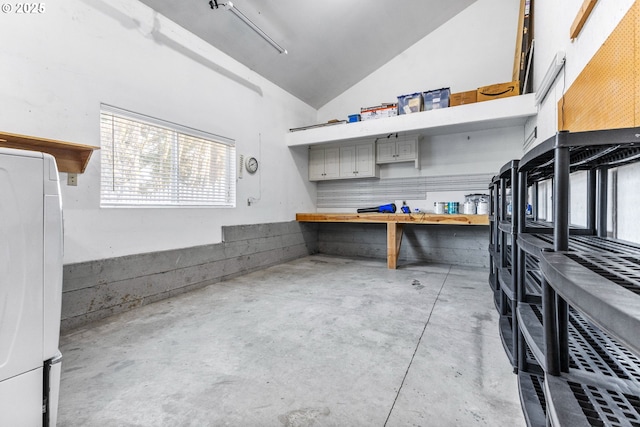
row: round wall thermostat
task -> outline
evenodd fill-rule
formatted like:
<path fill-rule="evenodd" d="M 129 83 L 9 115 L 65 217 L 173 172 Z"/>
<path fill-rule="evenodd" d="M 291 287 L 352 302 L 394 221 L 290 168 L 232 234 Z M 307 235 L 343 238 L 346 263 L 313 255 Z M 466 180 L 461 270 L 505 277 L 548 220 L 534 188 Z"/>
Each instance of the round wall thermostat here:
<path fill-rule="evenodd" d="M 250 157 L 246 160 L 245 165 L 246 169 L 249 173 L 254 174 L 258 169 L 258 162 L 256 158 L 254 157 Z"/>

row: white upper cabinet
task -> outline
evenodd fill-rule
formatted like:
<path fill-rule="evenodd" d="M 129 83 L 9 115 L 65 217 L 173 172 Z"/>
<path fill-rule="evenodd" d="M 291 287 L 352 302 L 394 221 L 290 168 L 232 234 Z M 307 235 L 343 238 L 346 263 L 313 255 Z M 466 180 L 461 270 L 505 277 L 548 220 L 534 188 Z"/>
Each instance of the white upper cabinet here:
<path fill-rule="evenodd" d="M 309 152 L 309 181 L 315 181 L 337 179 L 343 179 L 379 177 L 379 169 L 375 161 L 374 142 L 372 142 L 354 144 L 310 147 Z"/>
<path fill-rule="evenodd" d="M 363 144 L 349 145 L 340 147 L 340 178 L 356 178 L 375 177 L 379 176 L 378 169 L 375 160 L 374 143 L 361 143 Z"/>
<path fill-rule="evenodd" d="M 314 181 L 330 179 L 339 179 L 340 175 L 340 157 L 339 159 L 340 149 L 337 147 L 330 147 L 322 148 L 321 147 L 309 149 L 309 180 Z"/>
<path fill-rule="evenodd" d="M 416 168 L 419 168 L 419 138 L 417 135 L 398 137 L 392 136 L 377 141 L 376 146 L 376 163 L 380 164 L 413 161 L 416 163 Z"/>

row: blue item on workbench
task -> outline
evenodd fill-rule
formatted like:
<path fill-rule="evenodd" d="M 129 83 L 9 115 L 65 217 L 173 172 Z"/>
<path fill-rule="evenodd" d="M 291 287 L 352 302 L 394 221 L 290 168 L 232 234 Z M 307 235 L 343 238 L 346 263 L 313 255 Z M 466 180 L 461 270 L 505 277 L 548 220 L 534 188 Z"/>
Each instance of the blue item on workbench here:
<path fill-rule="evenodd" d="M 363 208 L 357 209 L 357 213 L 395 213 L 396 211 L 396 205 L 393 203 L 389 203 L 391 204 L 382 205 L 375 207 L 367 208 Z"/>

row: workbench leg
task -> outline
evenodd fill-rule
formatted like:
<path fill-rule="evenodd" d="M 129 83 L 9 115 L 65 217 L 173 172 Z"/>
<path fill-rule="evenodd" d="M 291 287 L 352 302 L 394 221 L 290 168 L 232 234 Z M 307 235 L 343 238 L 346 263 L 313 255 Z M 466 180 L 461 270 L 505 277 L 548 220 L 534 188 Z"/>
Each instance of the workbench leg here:
<path fill-rule="evenodd" d="M 403 224 L 399 224 L 394 222 L 387 222 L 387 253 L 388 269 L 396 269 L 403 233 Z"/>

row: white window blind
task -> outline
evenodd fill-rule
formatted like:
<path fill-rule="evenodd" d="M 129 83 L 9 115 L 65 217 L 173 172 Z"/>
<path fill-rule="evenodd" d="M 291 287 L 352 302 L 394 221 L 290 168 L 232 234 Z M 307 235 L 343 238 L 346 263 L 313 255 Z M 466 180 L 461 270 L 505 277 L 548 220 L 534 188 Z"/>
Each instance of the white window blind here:
<path fill-rule="evenodd" d="M 235 207 L 235 144 L 233 140 L 108 106 L 101 105 L 101 206 L 204 206 Z"/>

